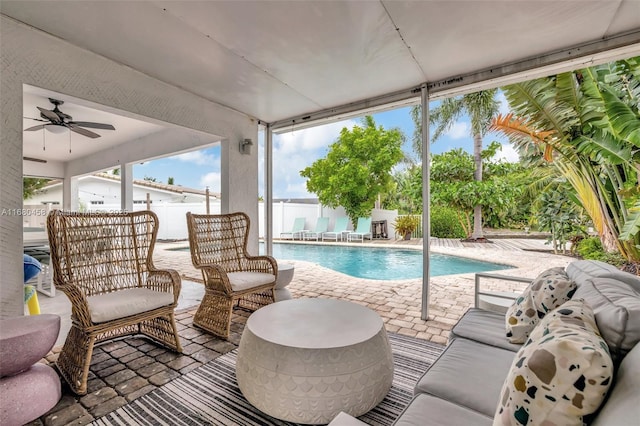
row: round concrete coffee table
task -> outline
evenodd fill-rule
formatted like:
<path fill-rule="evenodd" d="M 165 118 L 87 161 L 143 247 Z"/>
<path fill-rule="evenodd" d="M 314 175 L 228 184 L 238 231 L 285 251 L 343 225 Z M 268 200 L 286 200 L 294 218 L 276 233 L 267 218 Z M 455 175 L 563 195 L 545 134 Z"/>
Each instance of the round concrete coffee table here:
<path fill-rule="evenodd" d="M 297 299 L 283 301 L 266 306 L 253 313 L 248 319 L 239 345 L 236 372 L 238 385 L 246 399 L 257 408 L 270 416 L 287 421 L 309 424 L 329 423 L 341 410 L 356 417 L 362 415 L 377 405 L 389 391 L 393 377 L 393 362 L 391 350 L 383 322 L 377 313 L 367 308 L 347 301 L 328 299 Z"/>

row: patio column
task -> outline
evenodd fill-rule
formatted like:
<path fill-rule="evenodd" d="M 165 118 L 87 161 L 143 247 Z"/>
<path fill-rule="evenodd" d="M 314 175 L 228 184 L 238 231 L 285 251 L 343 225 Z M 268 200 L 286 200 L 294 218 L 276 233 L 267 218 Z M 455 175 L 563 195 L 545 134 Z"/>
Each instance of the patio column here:
<path fill-rule="evenodd" d="M 221 149 L 221 213 L 225 214 L 240 211 L 246 213 L 251 221 L 248 240 L 248 248 L 250 253 L 258 253 L 258 225 L 259 221 L 258 202 L 258 173 L 257 122 L 252 121 L 250 126 L 245 126 L 234 135 L 222 142 Z M 241 144 L 248 144 L 245 140 L 251 140 L 251 144 L 243 149 Z"/>
<path fill-rule="evenodd" d="M 429 132 L 429 97 L 427 85 L 421 86 L 421 108 L 422 142 L 422 158 L 423 214 L 422 218 L 423 224 L 423 273 L 422 296 L 421 319 L 428 320 L 429 298 L 430 268 L 430 155 Z"/>
<path fill-rule="evenodd" d="M 23 145 L 22 136 L 23 131 L 22 108 L 22 83 L 12 71 L 5 72 L 5 59 L 3 54 L 2 61 L 3 72 L 0 74 L 2 82 L 2 102 L 0 106 L 0 114 L 2 118 L 2 131 L 0 131 L 0 178 L 3 182 L 0 186 L 0 270 L 2 277 L 0 284 L 0 319 L 8 318 L 23 315 L 24 306 L 23 273 L 23 218 L 21 214 L 23 206 L 23 172 L 22 149 Z"/>
<path fill-rule="evenodd" d="M 63 209 L 69 211 L 79 211 L 79 196 L 78 177 L 65 177 L 63 180 Z"/>
<path fill-rule="evenodd" d="M 265 185 L 264 186 L 264 233 L 265 253 L 272 256 L 273 248 L 273 193 L 272 189 L 273 185 L 273 132 L 270 124 L 267 124 L 265 131 L 264 158 L 265 165 L 264 170 L 265 175 L 264 178 Z"/>
<path fill-rule="evenodd" d="M 121 203 L 121 210 L 131 212 L 133 211 L 133 164 L 131 163 L 124 164 L 120 166 Z"/>

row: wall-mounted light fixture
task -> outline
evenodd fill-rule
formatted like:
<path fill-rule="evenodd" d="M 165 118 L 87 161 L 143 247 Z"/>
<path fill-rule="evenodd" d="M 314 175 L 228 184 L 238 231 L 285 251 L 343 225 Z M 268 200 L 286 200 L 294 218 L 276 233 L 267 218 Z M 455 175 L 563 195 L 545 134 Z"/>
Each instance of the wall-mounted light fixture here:
<path fill-rule="evenodd" d="M 246 139 L 240 141 L 239 145 L 239 149 L 242 154 L 250 155 L 251 153 L 251 147 L 253 144 L 252 139 Z"/>

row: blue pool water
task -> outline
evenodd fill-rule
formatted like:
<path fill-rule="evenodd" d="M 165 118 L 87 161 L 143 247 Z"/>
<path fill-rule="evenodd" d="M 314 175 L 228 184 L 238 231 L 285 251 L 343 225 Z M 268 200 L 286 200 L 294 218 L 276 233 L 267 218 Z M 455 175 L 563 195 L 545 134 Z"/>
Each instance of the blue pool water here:
<path fill-rule="evenodd" d="M 408 279 L 419 278 L 423 276 L 422 254 L 421 250 L 324 245 L 285 244 L 273 243 L 273 257 L 280 260 L 288 259 L 309 261 L 339 272 L 356 277 L 378 280 Z M 474 260 L 458 257 L 432 253 L 430 257 L 430 271 L 432 276 L 490 271 L 513 268 L 509 266 Z M 260 243 L 260 254 L 264 253 L 264 244 Z"/>

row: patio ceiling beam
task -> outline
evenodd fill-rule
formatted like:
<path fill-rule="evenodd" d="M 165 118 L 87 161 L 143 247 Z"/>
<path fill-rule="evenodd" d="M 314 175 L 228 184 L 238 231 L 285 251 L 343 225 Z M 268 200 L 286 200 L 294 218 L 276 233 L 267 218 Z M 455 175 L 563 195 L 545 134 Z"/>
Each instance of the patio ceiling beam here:
<path fill-rule="evenodd" d="M 640 29 L 632 32 L 529 58 L 520 61 L 502 64 L 491 68 L 464 75 L 454 76 L 437 81 L 425 82 L 429 90 L 429 100 L 435 100 L 494 88 L 581 68 L 640 55 Z M 277 134 L 330 123 L 368 114 L 420 103 L 421 84 L 399 91 L 305 114 L 298 115 L 287 119 L 275 121 L 271 125 L 273 132 Z"/>

